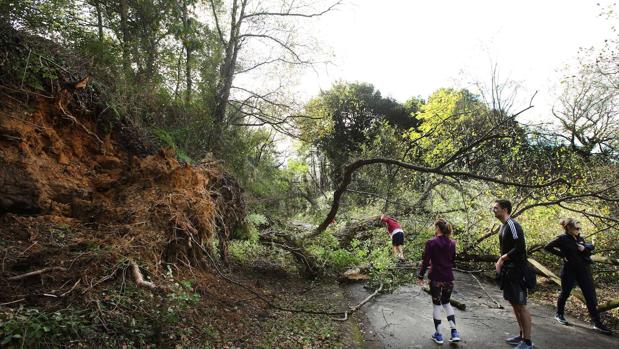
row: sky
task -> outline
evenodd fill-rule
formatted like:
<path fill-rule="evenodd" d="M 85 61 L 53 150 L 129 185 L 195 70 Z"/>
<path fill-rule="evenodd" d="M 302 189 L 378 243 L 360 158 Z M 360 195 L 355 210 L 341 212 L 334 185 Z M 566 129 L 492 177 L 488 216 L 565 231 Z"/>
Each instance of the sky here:
<path fill-rule="evenodd" d="M 308 99 L 329 88 L 335 80 L 370 82 L 384 95 L 402 102 L 413 96 L 427 97 L 440 87 L 471 87 L 474 82 L 489 83 L 493 64 L 498 67 L 499 78 L 515 81 L 520 87 L 518 95 L 521 99 L 519 105 L 526 107 L 533 93 L 538 91 L 534 101 L 535 108 L 523 115 L 524 121 L 542 121 L 548 118 L 561 77 L 565 74 L 565 65 L 576 66 L 579 49 L 602 45 L 604 39 L 610 37 L 611 21 L 600 17 L 601 10 L 610 2 L 583 0 L 492 1 L 478 0 L 345 0 L 343 5 L 313 23 L 310 31 L 324 50 L 331 52 L 333 64 L 317 67 L 316 71 L 307 71 L 299 81 L 299 92 Z"/>

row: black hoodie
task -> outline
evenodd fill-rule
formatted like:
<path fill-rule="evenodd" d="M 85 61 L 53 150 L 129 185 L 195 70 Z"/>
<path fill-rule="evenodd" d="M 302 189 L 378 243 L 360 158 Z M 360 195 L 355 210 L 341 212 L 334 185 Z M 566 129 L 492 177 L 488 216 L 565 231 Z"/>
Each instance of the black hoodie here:
<path fill-rule="evenodd" d="M 591 253 L 594 249 L 594 245 L 585 243 L 585 241 L 579 234 L 576 238 L 566 233 L 564 233 L 553 240 L 544 247 L 545 250 L 559 257 L 564 258 L 565 261 L 564 266 L 570 268 L 576 268 L 581 269 L 587 266 L 591 263 Z M 585 247 L 583 251 L 578 251 L 578 244 L 581 244 Z"/>

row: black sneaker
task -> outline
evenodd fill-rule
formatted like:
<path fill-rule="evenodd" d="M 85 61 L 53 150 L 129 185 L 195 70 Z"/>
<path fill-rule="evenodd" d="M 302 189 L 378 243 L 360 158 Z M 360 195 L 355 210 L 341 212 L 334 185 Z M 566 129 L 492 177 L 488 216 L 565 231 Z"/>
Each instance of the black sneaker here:
<path fill-rule="evenodd" d="M 568 321 L 564 318 L 564 315 L 560 314 L 556 314 L 554 318 L 555 318 L 556 321 L 563 325 L 568 325 Z"/>
<path fill-rule="evenodd" d="M 611 335 L 613 332 L 600 321 L 594 321 L 593 324 L 593 329 L 599 331 L 599 332 L 604 334 Z"/>

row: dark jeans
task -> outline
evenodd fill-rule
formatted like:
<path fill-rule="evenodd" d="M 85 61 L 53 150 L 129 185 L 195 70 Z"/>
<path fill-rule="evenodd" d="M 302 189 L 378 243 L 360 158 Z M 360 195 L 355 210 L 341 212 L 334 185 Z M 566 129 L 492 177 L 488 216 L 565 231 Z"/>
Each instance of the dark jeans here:
<path fill-rule="evenodd" d="M 597 321 L 600 319 L 599 313 L 597 309 L 597 298 L 594 284 L 591 272 L 590 266 L 578 268 L 567 267 L 564 265 L 561 271 L 561 291 L 557 303 L 557 313 L 563 315 L 566 302 L 572 290 L 577 283 L 581 290 L 585 298 L 586 304 L 592 320 Z"/>

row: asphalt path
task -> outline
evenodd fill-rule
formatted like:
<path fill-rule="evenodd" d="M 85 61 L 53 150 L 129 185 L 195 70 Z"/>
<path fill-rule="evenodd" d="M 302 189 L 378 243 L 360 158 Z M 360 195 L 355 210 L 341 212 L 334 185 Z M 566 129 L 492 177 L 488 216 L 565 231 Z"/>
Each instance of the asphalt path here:
<path fill-rule="evenodd" d="M 470 274 L 456 273 L 454 292 L 452 298 L 466 304 L 466 310 L 462 311 L 454 308 L 457 325 L 462 341 L 456 344 L 449 343 L 449 331 L 445 314 L 442 311 L 445 342 L 442 346 L 435 343 L 430 338 L 434 330 L 432 315 L 432 305 L 430 295 L 416 285 L 407 285 L 399 288 L 391 294 L 382 294 L 361 308 L 363 321 L 362 330 L 367 348 L 482 348 L 513 348 L 503 340 L 518 333 L 518 326 L 514 315 L 508 303 L 503 300 L 501 291 L 492 283 L 481 281 L 486 293 L 479 284 Z M 535 349 L 588 349 L 592 348 L 609 349 L 619 349 L 619 337 L 615 334 L 611 336 L 601 334 L 592 330 L 590 325 L 567 315 L 570 326 L 561 325 L 554 320 L 554 308 L 544 305 L 540 305 L 529 302 L 528 308 L 532 315 L 533 328 L 532 335 Z M 360 284 L 355 284 L 348 287 L 347 292 L 353 301 L 360 301 L 370 293 Z M 495 301 L 502 305 L 503 309 L 499 308 Z"/>

